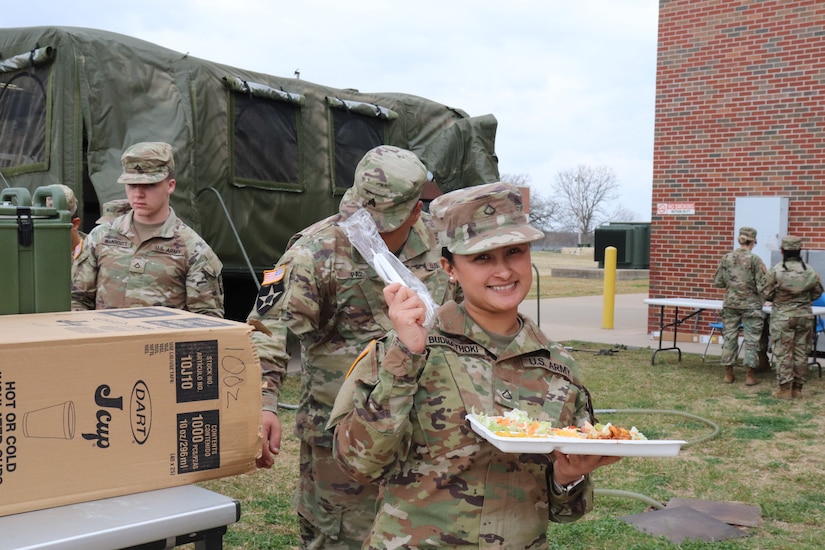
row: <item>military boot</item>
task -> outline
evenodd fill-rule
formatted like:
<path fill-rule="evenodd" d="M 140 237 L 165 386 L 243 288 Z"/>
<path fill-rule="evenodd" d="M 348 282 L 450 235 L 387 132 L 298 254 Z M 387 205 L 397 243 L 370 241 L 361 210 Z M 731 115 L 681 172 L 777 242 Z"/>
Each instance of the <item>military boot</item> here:
<path fill-rule="evenodd" d="M 772 393 L 772 397 L 778 399 L 789 400 L 793 398 L 792 389 L 792 385 L 790 382 L 781 384 L 779 390 Z"/>
<path fill-rule="evenodd" d="M 745 386 L 754 386 L 759 384 L 761 382 L 755 378 L 754 374 L 756 369 L 752 368 L 748 368 L 746 372 L 746 379 Z"/>
<path fill-rule="evenodd" d="M 732 364 L 731 366 L 725 366 L 726 371 L 724 379 L 724 383 L 732 383 L 735 381 L 735 377 L 734 372 Z"/>
<path fill-rule="evenodd" d="M 802 399 L 802 390 L 803 384 L 800 382 L 794 381 L 792 385 L 792 398 L 797 399 Z"/>

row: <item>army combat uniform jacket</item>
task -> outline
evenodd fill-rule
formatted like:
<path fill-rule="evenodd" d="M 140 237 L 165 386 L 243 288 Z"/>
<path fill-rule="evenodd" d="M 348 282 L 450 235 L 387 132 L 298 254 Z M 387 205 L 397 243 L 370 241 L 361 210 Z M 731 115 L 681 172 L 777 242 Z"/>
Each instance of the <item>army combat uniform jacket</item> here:
<path fill-rule="evenodd" d="M 347 371 L 358 355 L 371 340 L 382 337 L 392 328 L 383 294 L 385 284 L 349 241 L 338 223 L 346 218 L 336 214 L 308 228 L 288 249 L 271 275 L 272 281 L 264 284 L 249 319 L 261 322 L 271 334 L 252 333 L 263 368 L 263 409 L 276 412 L 279 393 L 290 357 L 287 347 L 287 333 L 292 332 L 301 344 L 302 395 L 297 414 L 296 434 L 305 442 L 332 448 L 332 436 L 325 429 L 333 403 Z M 436 246 L 436 233 L 425 224 L 428 217 L 423 214 L 413 227 L 398 258 L 428 289 L 437 305 L 452 298 L 456 289 L 440 266 L 440 248 Z"/>
<path fill-rule="evenodd" d="M 821 280 L 817 272 L 809 266 L 803 267 L 803 263 L 797 259 L 788 259 L 773 266 L 768 272 L 766 279 L 766 291 L 767 299 L 772 301 L 772 320 L 786 319 L 790 317 L 808 317 L 813 320 L 811 305 L 813 301 L 821 296 L 823 289 Z"/>
<path fill-rule="evenodd" d="M 714 277 L 714 287 L 726 289 L 723 301 L 723 308 L 761 310 L 764 300 L 766 267 L 760 257 L 745 248 L 740 248 L 725 255 L 720 262 Z"/>
<path fill-rule="evenodd" d="M 394 336 L 394 332 L 376 344 L 355 367 L 336 404 L 335 458 L 356 480 L 384 482 L 382 496 L 367 547 L 372 548 L 546 548 L 548 520 L 559 522 L 576 521 L 592 507 L 593 486 L 589 476 L 570 496 L 556 496 L 548 487 L 552 480 L 552 457 L 547 454 L 504 454 L 473 431 L 465 415 L 473 411 L 497 416 L 514 408 L 525 410 L 533 419 L 552 420 L 556 426 L 580 425 L 593 420 L 591 403 L 572 357 L 560 345 L 550 342 L 532 321 L 522 317 L 523 327 L 506 349 L 498 351 L 490 337 L 454 302 L 440 308 L 424 354 L 411 354 Z"/>
<path fill-rule="evenodd" d="M 196 232 L 178 218 L 173 211 L 155 234 L 141 241 L 132 226 L 133 211 L 94 228 L 85 238 L 81 251 L 72 266 L 72 310 L 164 306 L 219 317 L 224 316 L 224 299 L 222 277 L 222 264 L 210 247 Z"/>

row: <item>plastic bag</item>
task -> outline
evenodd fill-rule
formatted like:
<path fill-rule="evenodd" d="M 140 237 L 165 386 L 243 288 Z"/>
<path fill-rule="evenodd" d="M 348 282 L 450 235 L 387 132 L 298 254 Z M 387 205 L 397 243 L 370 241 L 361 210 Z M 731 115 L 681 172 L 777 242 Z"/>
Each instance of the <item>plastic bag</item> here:
<path fill-rule="evenodd" d="M 428 329 L 432 327 L 435 321 L 435 315 L 438 308 L 424 284 L 393 254 L 389 250 L 381 237 L 371 216 L 364 208 L 360 208 L 344 221 L 339 224 L 352 244 L 361 254 L 367 262 L 387 284 L 398 282 L 414 290 L 418 295 L 424 304 L 426 309 L 424 327 Z"/>

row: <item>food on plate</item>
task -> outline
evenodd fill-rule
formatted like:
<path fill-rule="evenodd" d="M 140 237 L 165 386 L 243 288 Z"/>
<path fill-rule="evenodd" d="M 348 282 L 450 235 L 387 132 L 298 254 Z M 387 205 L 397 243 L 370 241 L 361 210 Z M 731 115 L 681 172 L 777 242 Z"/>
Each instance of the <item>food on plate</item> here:
<path fill-rule="evenodd" d="M 581 427 L 572 426 L 561 428 L 552 427 L 552 421 L 541 421 L 530 418 L 526 412 L 518 409 L 513 409 L 500 416 L 495 416 L 473 413 L 476 418 L 484 427 L 497 436 L 510 437 L 547 437 L 552 436 L 585 439 L 636 440 L 648 440 L 635 426 L 629 429 L 616 426 L 610 423 L 598 423 L 594 425 L 587 422 Z"/>
<path fill-rule="evenodd" d="M 517 409 L 513 409 L 500 416 L 493 416 L 477 413 L 473 413 L 482 425 L 495 435 L 507 437 L 539 437 L 552 435 L 552 421 L 540 421 L 530 418 L 525 411 Z"/>
<path fill-rule="evenodd" d="M 616 426 L 610 423 L 598 423 L 592 426 L 589 422 L 585 422 L 584 426 L 580 428 L 572 427 L 556 430 L 556 435 L 565 436 L 570 432 L 576 433 L 572 436 L 589 439 L 629 440 L 647 440 L 647 437 L 634 426 L 629 429 Z"/>

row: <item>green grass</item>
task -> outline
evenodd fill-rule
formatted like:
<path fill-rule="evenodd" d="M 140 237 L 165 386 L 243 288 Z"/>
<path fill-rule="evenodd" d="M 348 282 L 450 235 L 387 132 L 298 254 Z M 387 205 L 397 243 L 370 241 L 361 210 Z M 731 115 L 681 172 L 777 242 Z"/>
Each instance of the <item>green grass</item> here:
<path fill-rule="evenodd" d="M 540 298 L 553 298 L 572 297 L 590 295 L 601 295 L 604 290 L 604 283 L 603 278 L 591 279 L 552 276 L 552 268 L 557 267 L 591 269 L 596 270 L 599 264 L 589 256 L 582 256 L 570 255 L 547 251 L 532 251 L 532 261 L 540 276 L 536 277 L 534 271 L 534 280 L 529 294 L 529 298 L 535 298 L 538 286 L 540 293 Z M 615 294 L 648 294 L 649 278 L 628 280 L 617 280 L 615 286 Z"/>
<path fill-rule="evenodd" d="M 822 469 L 825 458 L 825 380 L 813 377 L 805 388 L 803 401 L 781 402 L 768 397 L 775 385 L 770 373 L 760 375 L 763 384 L 753 387 L 723 384 L 721 367 L 704 364 L 698 355 L 684 354 L 680 364 L 674 354 L 658 354 L 656 366 L 650 365 L 650 349 L 625 349 L 612 356 L 573 352 L 584 371 L 597 409 L 617 409 L 614 413 L 599 413 L 600 420 L 626 426 L 634 425 L 652 438 L 672 438 L 690 441 L 677 458 L 627 458 L 596 473 L 597 487 L 640 494 L 665 505 L 671 497 L 741 502 L 762 507 L 761 525 L 747 529 L 749 537 L 714 544 L 684 543 L 678 548 L 783 549 L 812 549 L 821 547 L 819 532 L 825 520 L 825 476 Z M 230 527 L 225 540 L 225 548 L 297 548 L 297 526 L 290 502 L 297 472 L 297 441 L 288 433 L 274 469 L 207 482 L 203 486 L 241 500 L 242 521 Z M 646 511 L 647 503 L 633 498 L 598 496 L 594 511 L 576 524 L 549 526 L 553 548 L 613 549 L 618 548 L 672 548 L 677 547 L 641 532 L 618 518 Z M 288 377 L 284 395 L 287 400 L 297 398 L 297 376 Z M 295 415 L 289 411 L 282 412 L 284 426 L 291 426 Z M 719 434 L 708 440 L 717 425 Z M 638 409 L 645 412 L 621 412 Z"/>
<path fill-rule="evenodd" d="M 574 524 L 550 524 L 551 548 L 613 549 L 787 549 L 802 550 L 822 548 L 821 534 L 825 519 L 825 380 L 812 375 L 802 401 L 779 401 L 769 397 L 776 384 L 772 373 L 759 374 L 762 384 L 747 388 L 743 383 L 723 384 L 721 366 L 702 362 L 699 355 L 684 353 L 680 363 L 675 353 L 658 353 L 655 366 L 650 364 L 652 349 L 622 349 L 612 356 L 582 351 L 572 352 L 582 369 L 596 409 L 616 409 L 615 413 L 600 413 L 598 419 L 625 426 L 635 425 L 651 438 L 683 439 L 689 442 L 675 458 L 626 458 L 595 473 L 596 487 L 632 493 L 665 505 L 672 497 L 740 502 L 761 507 L 761 523 L 756 527 L 746 528 L 748 537 L 715 543 L 686 542 L 677 546 L 643 533 L 619 518 L 648 511 L 649 503 L 638 498 L 597 495 L 594 511 Z M 200 484 L 241 501 L 242 520 L 230 526 L 224 541 L 227 549 L 283 549 L 298 547 L 298 526 L 290 502 L 297 475 L 298 443 L 291 434 L 295 414 L 285 410 L 281 416 L 286 431 L 281 453 L 272 469 Z M 285 402 L 297 402 L 298 378 L 290 375 L 282 392 Z M 602 345 L 583 342 L 564 342 L 578 349 L 599 349 Z M 600 294 L 602 281 L 592 281 L 585 293 Z"/>

